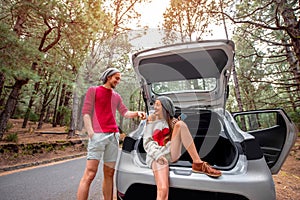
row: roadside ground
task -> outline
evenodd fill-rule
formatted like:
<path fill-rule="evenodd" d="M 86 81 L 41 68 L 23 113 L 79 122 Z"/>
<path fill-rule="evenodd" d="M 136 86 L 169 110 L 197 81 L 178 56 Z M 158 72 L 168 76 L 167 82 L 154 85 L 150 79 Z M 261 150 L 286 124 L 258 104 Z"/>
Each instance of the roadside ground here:
<path fill-rule="evenodd" d="M 0 153 L 1 157 L 0 162 L 0 174 L 2 170 L 3 171 L 10 170 L 53 162 L 65 159 L 77 157 L 86 155 L 86 147 L 87 135 L 77 132 L 74 137 L 68 138 L 67 132 L 67 128 L 58 126 L 53 128 L 51 124 L 44 124 L 42 129 L 36 130 L 37 124 L 29 122 L 27 128 L 21 128 L 23 120 L 21 119 L 12 119 L 8 122 L 13 126 L 4 134 L 3 139 L 4 139 L 11 134 L 17 134 L 18 139 L 17 143 L 14 142 L 0 141 Z"/>
<path fill-rule="evenodd" d="M 29 122 L 27 128 L 21 128 L 23 120 L 19 119 L 11 119 L 10 122 L 12 126 L 4 136 L 3 138 L 10 134 L 17 133 L 18 137 L 18 143 L 9 143 L 5 141 L 0 141 L 0 173 L 6 172 L 8 170 L 20 169 L 20 168 L 43 164 L 86 155 L 86 147 L 87 135 L 82 132 L 76 132 L 75 136 L 71 138 L 68 138 L 66 132 L 66 127 L 57 127 L 53 128 L 51 124 L 44 124 L 42 129 L 36 130 L 37 123 Z M 298 137 L 296 142 L 291 151 L 280 171 L 277 175 L 273 175 L 273 177 L 276 189 L 277 200 L 296 200 L 300 199 L 300 138 Z M 2 148 L 6 145 L 10 146 L 10 151 L 4 148 Z M 15 148 L 17 144 L 18 149 Z"/>

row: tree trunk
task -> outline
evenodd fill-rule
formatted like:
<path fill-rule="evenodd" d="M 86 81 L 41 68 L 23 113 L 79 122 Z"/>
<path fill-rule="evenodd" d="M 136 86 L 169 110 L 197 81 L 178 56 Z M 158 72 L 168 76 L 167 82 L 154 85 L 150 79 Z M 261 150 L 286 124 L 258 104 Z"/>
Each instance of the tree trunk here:
<path fill-rule="evenodd" d="M 66 89 L 66 84 L 63 84 L 62 87 L 60 97 L 58 108 L 56 118 L 56 124 L 60 124 L 61 126 L 62 122 L 62 115 L 63 117 L 62 110 L 65 97 Z"/>
<path fill-rule="evenodd" d="M 0 105 L 4 105 L 3 104 L 5 98 L 3 97 L 2 99 L 2 93 L 4 89 L 5 80 L 5 76 L 3 72 L 0 72 Z M 3 109 L 1 108 L 0 108 L 1 111 Z"/>
<path fill-rule="evenodd" d="M 48 86 L 47 89 L 46 89 L 43 101 L 42 106 L 40 113 L 39 120 L 38 124 L 37 129 L 41 129 L 42 127 L 45 114 L 46 110 L 46 105 L 45 107 L 47 100 L 47 95 L 49 88 L 48 90 Z"/>
<path fill-rule="evenodd" d="M 294 100 L 294 98 L 291 94 L 293 93 L 291 92 L 290 91 L 290 87 L 288 87 L 286 88 L 287 92 L 287 93 L 289 97 L 292 107 L 293 110 L 296 114 L 297 110 L 297 106 Z"/>
<path fill-rule="evenodd" d="M 28 120 L 29 120 L 29 118 L 31 111 L 32 106 L 34 102 L 33 96 L 31 96 L 28 106 L 28 107 L 24 116 L 23 125 L 22 123 L 22 128 L 26 128 Z"/>
<path fill-rule="evenodd" d="M 62 84 L 59 84 L 57 90 L 58 91 L 56 95 L 56 99 L 55 104 L 53 118 L 52 123 L 52 127 L 56 127 L 57 125 L 57 120 L 56 122 L 57 118 L 58 110 L 57 111 L 58 107 L 58 103 L 61 90 L 60 92 L 60 85 Z"/>
<path fill-rule="evenodd" d="M 22 126 L 22 128 L 26 128 L 30 115 L 31 111 L 34 101 L 35 95 L 37 94 L 39 87 L 40 83 L 38 81 L 36 84 L 35 82 L 34 89 L 33 95 L 32 93 L 28 106 L 28 107 L 25 114 Z"/>
<path fill-rule="evenodd" d="M 33 2 L 30 0 L 26 0 L 25 2 L 23 1 L 22 3 L 25 3 L 18 9 L 17 14 L 17 18 L 13 28 L 14 32 L 20 37 L 22 35 L 24 27 L 24 24 L 27 20 L 29 8 L 29 5 Z"/>
<path fill-rule="evenodd" d="M 78 110 L 78 112 L 77 125 L 76 130 L 80 130 L 80 132 L 83 128 L 84 124 L 83 125 L 83 120 L 82 109 L 85 97 L 85 95 L 84 95 L 80 98 L 80 102 L 79 106 L 80 106 Z"/>
<path fill-rule="evenodd" d="M 243 110 L 243 106 L 241 98 L 239 83 L 238 81 L 236 69 L 234 64 L 232 70 L 234 83 L 235 87 L 234 86 L 235 95 L 238 105 L 239 111 L 242 112 Z M 246 124 L 245 119 L 242 115 L 241 120 L 241 122 L 242 130 L 246 130 Z"/>
<path fill-rule="evenodd" d="M 19 79 L 15 78 L 15 83 L 11 92 L 8 98 L 6 103 L 5 108 L 0 115 L 0 140 L 2 140 L 3 135 L 6 130 L 7 124 L 10 117 L 11 117 L 17 103 L 22 86 L 28 83 L 29 79 Z"/>
<path fill-rule="evenodd" d="M 290 65 L 290 68 L 293 74 L 294 74 L 294 78 L 297 85 L 297 92 L 296 90 L 297 100 L 295 101 L 299 101 L 300 97 L 300 66 L 300 36 L 300 22 L 297 18 L 296 13 L 288 4 L 286 0 L 284 0 L 280 2 L 280 4 L 279 9 L 283 18 L 286 32 L 290 36 L 293 49 L 286 47 L 287 54 L 287 58 Z"/>
<path fill-rule="evenodd" d="M 74 91 L 73 100 L 72 110 L 70 124 L 68 135 L 69 137 L 73 137 L 75 135 L 75 131 L 77 126 L 78 118 L 78 112 L 80 104 L 79 103 L 79 99 L 77 91 Z"/>
<path fill-rule="evenodd" d="M 50 88 L 49 83 L 47 83 L 46 89 L 44 94 L 44 98 L 41 111 L 40 114 L 39 123 L 37 129 L 41 129 L 43 125 L 44 121 L 44 117 L 47 110 L 47 108 L 53 99 L 54 99 L 55 95 L 52 95 L 52 97 L 51 97 L 51 93 L 57 93 L 57 90 L 53 92 L 53 90 L 55 86 L 51 87 Z"/>
<path fill-rule="evenodd" d="M 283 18 L 285 27 L 285 29 L 290 37 L 292 42 L 293 49 L 295 53 L 295 55 L 297 59 L 297 63 L 299 63 L 300 59 L 300 40 L 299 36 L 300 34 L 300 30 L 299 25 L 300 27 L 300 22 L 298 21 L 294 10 L 290 7 L 289 7 L 288 3 L 284 0 L 285 1 L 281 1 L 281 5 L 279 9 Z"/>
<path fill-rule="evenodd" d="M 297 60 L 290 47 L 286 46 L 285 49 L 287 53 L 287 60 L 290 66 L 290 70 L 294 77 L 295 78 L 293 78 L 296 84 L 296 93 L 295 91 L 298 100 L 300 100 L 300 71 L 299 62 Z M 284 39 L 283 42 L 285 44 L 287 43 Z M 292 103 L 294 103 L 294 100 L 292 100 Z M 287 89 L 290 90 L 290 88 Z M 300 49 L 300 46 L 299 47 Z M 288 92 L 289 94 L 289 91 Z M 295 108 L 294 109 L 295 111 Z"/>
<path fill-rule="evenodd" d="M 63 108 L 65 111 L 67 107 L 68 107 L 70 99 L 71 99 L 72 92 L 68 91 L 67 91 L 65 95 L 64 104 L 63 103 Z M 60 126 L 65 126 L 66 124 L 65 119 L 66 115 L 64 114 L 62 114 Z"/>
<path fill-rule="evenodd" d="M 238 105 L 239 111 L 243 111 L 243 106 L 240 93 L 239 84 L 237 76 L 237 73 L 234 65 L 232 69 L 233 74 L 233 78 L 235 87 L 235 94 Z"/>
<path fill-rule="evenodd" d="M 45 113 L 46 111 L 46 107 L 44 106 L 43 105 L 40 113 L 39 121 L 38 124 L 37 129 L 41 129 L 43 125 Z"/>
<path fill-rule="evenodd" d="M 50 122 L 49 118 L 50 119 L 51 112 L 51 108 L 52 107 L 48 106 L 46 111 L 46 115 L 44 121 L 44 122 L 49 123 Z"/>
<path fill-rule="evenodd" d="M 43 103 L 42 104 L 42 108 L 40 114 L 39 121 L 37 129 L 41 129 L 44 121 L 44 117 L 47 109 L 47 107 L 53 99 L 54 98 L 54 94 L 52 99 L 51 97 L 50 99 L 51 93 L 54 87 L 49 88 L 48 83 L 46 87 L 46 89 L 44 95 Z"/>
<path fill-rule="evenodd" d="M 3 72 L 0 72 L 0 99 L 4 88 L 5 78 L 5 76 Z"/>

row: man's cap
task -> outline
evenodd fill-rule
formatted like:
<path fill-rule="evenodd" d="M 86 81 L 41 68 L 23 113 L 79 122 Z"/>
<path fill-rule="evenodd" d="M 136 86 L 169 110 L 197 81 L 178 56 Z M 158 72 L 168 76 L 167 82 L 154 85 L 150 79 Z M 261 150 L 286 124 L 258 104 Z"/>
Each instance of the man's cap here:
<path fill-rule="evenodd" d="M 114 75 L 116 73 L 120 73 L 120 71 L 118 69 L 114 68 L 109 68 L 105 70 L 102 74 L 100 78 L 100 79 L 103 83 L 104 85 L 107 81 L 107 77 Z"/>

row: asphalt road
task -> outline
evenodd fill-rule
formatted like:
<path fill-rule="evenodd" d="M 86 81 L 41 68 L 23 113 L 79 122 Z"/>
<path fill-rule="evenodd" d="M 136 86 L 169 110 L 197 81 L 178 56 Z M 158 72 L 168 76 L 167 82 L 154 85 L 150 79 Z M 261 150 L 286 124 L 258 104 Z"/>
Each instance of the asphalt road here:
<path fill-rule="evenodd" d="M 79 182 L 82 176 L 85 167 L 86 157 L 57 163 L 14 172 L 6 175 L 0 175 L 0 199 L 3 200 L 76 200 L 76 194 Z M 99 167 L 97 175 L 92 184 L 90 189 L 89 200 L 102 199 L 102 190 L 101 186 L 102 180 L 102 163 Z"/>

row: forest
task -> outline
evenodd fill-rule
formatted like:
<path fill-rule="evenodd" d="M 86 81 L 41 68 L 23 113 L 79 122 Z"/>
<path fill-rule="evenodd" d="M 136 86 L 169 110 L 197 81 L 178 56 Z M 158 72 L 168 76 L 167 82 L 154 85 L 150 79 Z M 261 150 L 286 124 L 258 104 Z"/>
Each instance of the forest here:
<path fill-rule="evenodd" d="M 2 0 L 0 10 L 0 140 L 4 139 L 4 134 L 10 126 L 9 119 L 14 118 L 23 119 L 23 128 L 28 128 L 28 121 L 33 121 L 37 123 L 37 129 L 41 129 L 44 123 L 50 123 L 54 126 L 67 126 L 69 136 L 74 135 L 76 130 L 82 130 L 81 109 L 87 87 L 100 84 L 99 77 L 104 70 L 109 67 L 118 68 L 122 73 L 122 81 L 117 90 L 130 110 L 143 110 L 143 99 L 131 63 L 131 54 L 142 48 L 134 45 L 132 41 L 142 37 L 151 28 L 142 24 L 141 17 L 151 0 L 32 0 Z M 213 27 L 224 29 L 224 39 L 234 40 L 236 46 L 235 59 L 235 66 L 231 73 L 230 93 L 227 103 L 227 108 L 230 112 L 274 108 L 283 108 L 291 119 L 300 127 L 300 4 L 297 0 L 169 0 L 168 6 L 162 15 L 163 21 L 155 29 L 162 33 L 161 44 L 202 40 L 213 33 Z M 137 121 L 129 120 L 118 116 L 118 124 L 126 131 L 137 125 Z"/>

